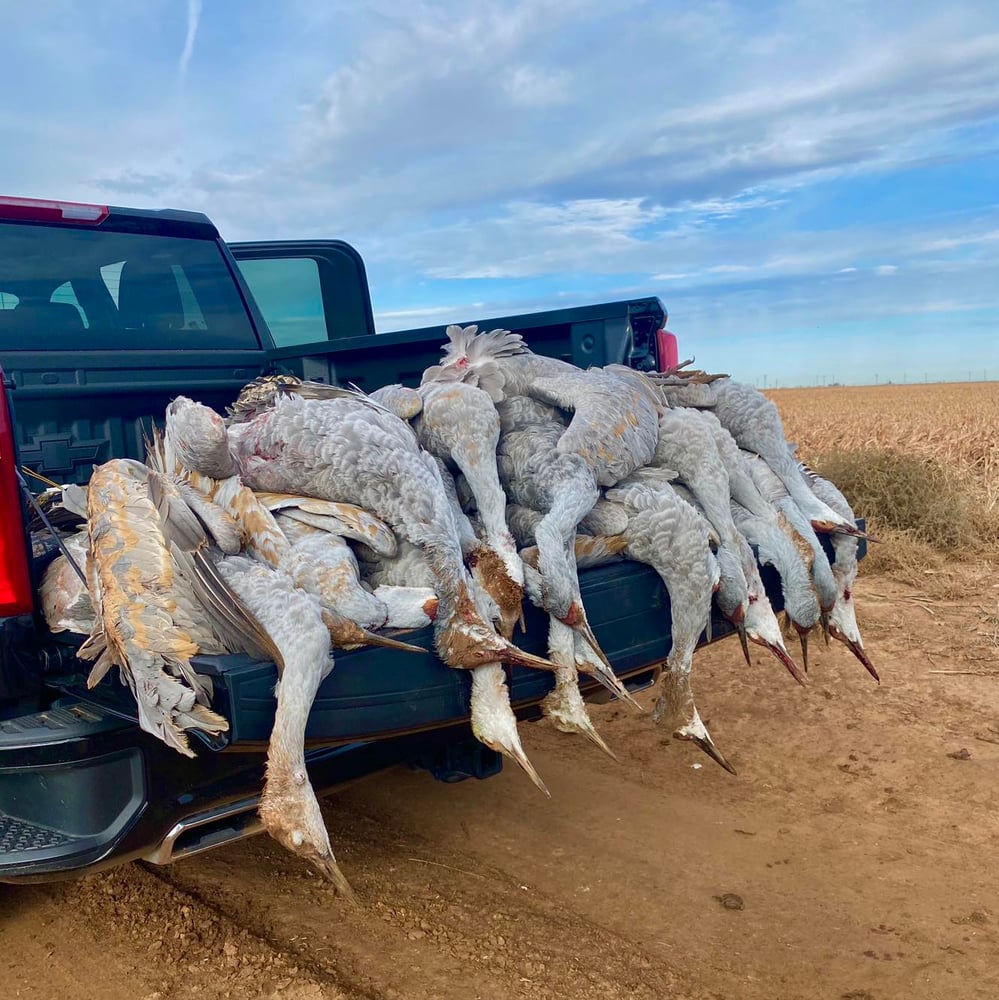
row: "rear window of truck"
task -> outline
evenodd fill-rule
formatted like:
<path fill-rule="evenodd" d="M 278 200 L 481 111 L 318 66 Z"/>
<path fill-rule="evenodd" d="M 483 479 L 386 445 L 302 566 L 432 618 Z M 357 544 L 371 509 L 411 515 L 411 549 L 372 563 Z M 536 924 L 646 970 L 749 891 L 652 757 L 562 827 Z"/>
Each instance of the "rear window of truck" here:
<path fill-rule="evenodd" d="M 172 236 L 6 223 L 0 225 L 0 350 L 129 350 L 258 348 L 257 338 L 221 250 L 214 241 Z"/>

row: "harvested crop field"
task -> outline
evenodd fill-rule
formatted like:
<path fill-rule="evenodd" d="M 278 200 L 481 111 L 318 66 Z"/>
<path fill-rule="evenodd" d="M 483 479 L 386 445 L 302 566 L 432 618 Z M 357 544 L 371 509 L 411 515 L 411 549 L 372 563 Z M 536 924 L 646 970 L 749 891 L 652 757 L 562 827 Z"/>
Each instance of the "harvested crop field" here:
<path fill-rule="evenodd" d="M 799 688 L 761 651 L 747 669 L 733 640 L 700 651 L 694 662 L 698 701 L 739 776 L 729 776 L 690 745 L 672 742 L 645 717 L 613 704 L 593 707 L 593 720 L 620 758 L 619 765 L 545 724 L 523 727 L 525 747 L 553 793 L 548 802 L 513 768 L 491 781 L 441 785 L 424 774 L 400 769 L 377 776 L 328 800 L 326 815 L 342 863 L 363 904 L 355 910 L 338 898 L 302 863 L 262 836 L 165 869 L 136 866 L 56 886 L 0 886 L 0 992 L 8 997 L 185 1000 L 222 997 L 349 998 L 706 998 L 870 1000 L 999 997 L 999 869 L 999 581 L 987 532 L 963 540 L 959 559 L 903 526 L 891 528 L 862 569 L 856 600 L 866 646 L 884 681 L 877 688 L 845 648 L 813 642 L 809 687 Z M 986 526 L 995 489 L 999 384 L 784 390 L 773 393 L 804 459 L 816 463 L 886 451 L 963 465 L 944 479 L 974 521 Z M 860 510 L 877 524 L 885 512 Z"/>

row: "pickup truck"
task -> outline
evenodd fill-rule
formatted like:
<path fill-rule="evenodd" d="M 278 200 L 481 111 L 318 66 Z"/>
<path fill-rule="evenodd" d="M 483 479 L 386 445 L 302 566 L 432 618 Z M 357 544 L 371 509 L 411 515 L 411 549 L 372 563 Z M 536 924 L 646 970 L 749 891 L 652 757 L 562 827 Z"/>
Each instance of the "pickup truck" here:
<path fill-rule="evenodd" d="M 88 666 L 75 657 L 81 637 L 47 631 L 34 595 L 42 573 L 57 550 L 31 501 L 43 481 L 86 483 L 93 466 L 115 457 L 144 458 L 143 436 L 174 396 L 185 393 L 223 412 L 244 384 L 263 372 L 287 372 L 304 379 L 374 388 L 394 382 L 416 385 L 423 369 L 439 359 L 443 327 L 376 334 L 364 265 L 356 250 L 341 241 L 226 243 L 202 214 L 0 198 L 0 749 L 0 881 L 49 882 L 142 858 L 161 865 L 259 832 L 256 809 L 274 708 L 275 666 L 243 656 L 201 656 L 195 667 L 214 678 L 214 706 L 231 724 L 223 738 L 201 737 L 196 760 L 187 760 L 140 730 L 129 690 L 111 677 L 87 691 Z M 496 774 L 501 758 L 470 737 L 468 677 L 435 659 L 367 649 L 341 654 L 316 698 L 307 729 L 309 771 L 318 793 L 399 763 L 423 767 L 445 782 Z M 478 319 L 479 327 L 518 330 L 533 349 L 586 367 L 616 362 L 651 371 L 676 361 L 675 342 L 665 331 L 666 310 L 652 297 L 533 314 Z M 616 670 L 632 690 L 648 686 L 670 647 L 668 595 L 653 570 L 633 562 L 585 571 L 581 582 L 592 625 Z M 512 669 L 511 696 L 519 718 L 534 720 L 552 679 L 544 673 Z M 528 607 L 521 647 L 543 654 L 546 632 L 543 616 Z M 764 576 L 775 610 L 782 606 L 777 577 L 766 567 Z M 407 634 L 407 640 L 432 650 L 432 631 Z M 717 640 L 731 629 L 716 615 L 711 636 Z M 603 696 L 589 683 L 583 694 Z"/>

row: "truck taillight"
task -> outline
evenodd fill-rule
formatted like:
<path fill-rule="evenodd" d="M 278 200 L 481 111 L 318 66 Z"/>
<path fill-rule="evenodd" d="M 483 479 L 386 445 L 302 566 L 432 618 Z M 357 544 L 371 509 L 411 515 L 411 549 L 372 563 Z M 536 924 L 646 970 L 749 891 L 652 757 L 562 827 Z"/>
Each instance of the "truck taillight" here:
<path fill-rule="evenodd" d="M 658 360 L 661 371 L 677 366 L 679 362 L 678 343 L 675 335 L 664 328 L 659 330 L 656 335 Z"/>
<path fill-rule="evenodd" d="M 12 420 L 3 386 L 3 371 L 0 367 L 0 618 L 29 612 L 32 607 L 32 593 L 17 474 L 15 445 Z"/>
<path fill-rule="evenodd" d="M 100 225 L 110 215 L 108 206 L 70 202 L 0 196 L 0 219 L 12 221 L 45 222 L 65 224 Z"/>

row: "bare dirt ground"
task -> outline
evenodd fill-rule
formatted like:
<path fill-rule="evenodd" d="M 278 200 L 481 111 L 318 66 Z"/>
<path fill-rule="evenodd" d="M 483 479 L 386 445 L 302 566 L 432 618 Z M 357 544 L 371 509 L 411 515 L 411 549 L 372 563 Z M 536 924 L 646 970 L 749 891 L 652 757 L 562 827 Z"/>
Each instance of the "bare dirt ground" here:
<path fill-rule="evenodd" d="M 691 746 L 672 742 L 648 720 L 616 705 L 594 706 L 594 719 L 622 760 L 618 765 L 542 724 L 525 728 L 524 744 L 554 793 L 548 802 L 512 767 L 493 780 L 445 786 L 420 773 L 396 769 L 331 798 L 326 812 L 342 864 L 365 905 L 354 911 L 292 857 L 263 836 L 164 870 L 135 866 L 68 885 L 0 888 L 0 997 L 101 1000 L 239 997 L 326 998 L 704 998 L 872 1000 L 999 997 L 999 593 L 993 573 L 969 571 L 963 599 L 941 600 L 881 576 L 863 576 L 858 591 L 862 629 L 884 682 L 878 689 L 844 648 L 814 643 L 809 688 L 803 691 L 762 653 L 748 670 L 731 639 L 697 655 L 694 672 L 699 703 L 720 746 L 740 770 L 733 779 Z"/>

